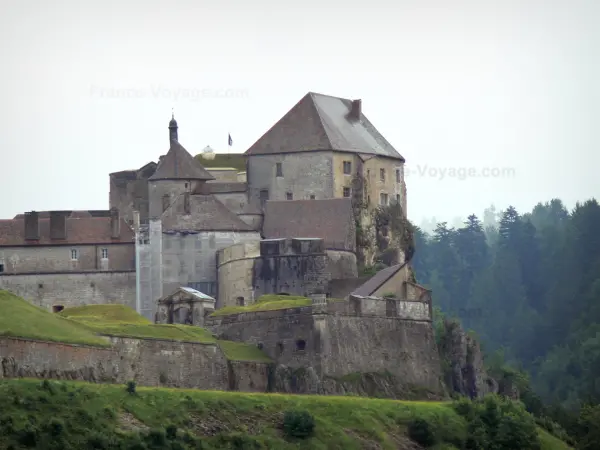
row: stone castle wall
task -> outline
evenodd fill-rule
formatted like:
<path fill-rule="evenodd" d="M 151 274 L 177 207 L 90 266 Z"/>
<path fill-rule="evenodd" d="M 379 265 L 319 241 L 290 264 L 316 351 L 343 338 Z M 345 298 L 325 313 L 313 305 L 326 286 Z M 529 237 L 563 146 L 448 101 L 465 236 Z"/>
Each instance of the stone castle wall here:
<path fill-rule="evenodd" d="M 136 271 L 109 272 L 91 272 L 44 274 L 14 275 L 0 274 L 0 289 L 7 290 L 21 297 L 38 306 L 51 310 L 53 306 L 60 305 L 66 308 L 91 304 L 124 304 L 136 310 Z"/>
<path fill-rule="evenodd" d="M 296 370 L 308 370 L 313 372 L 316 380 L 306 393 L 320 393 L 319 385 L 325 383 L 327 379 L 341 379 L 347 375 L 368 373 L 391 374 L 400 391 L 405 386 L 417 386 L 427 391 L 441 394 L 443 390 L 440 366 L 428 302 L 389 300 L 377 298 L 352 297 L 350 301 L 339 301 L 299 308 L 210 317 L 205 325 L 222 338 L 258 345 L 272 359 L 277 367 L 286 367 Z"/>
<path fill-rule="evenodd" d="M 105 348 L 4 337 L 0 341 L 0 377 L 27 377 L 78 380 L 92 382 L 123 383 L 133 379 L 142 386 L 157 386 L 214 390 L 227 390 L 231 388 L 235 390 L 264 392 L 268 390 L 268 364 L 247 362 L 243 363 L 229 362 L 217 344 L 208 344 L 150 339 L 135 339 L 115 337 L 107 338 L 112 344 L 112 348 Z"/>

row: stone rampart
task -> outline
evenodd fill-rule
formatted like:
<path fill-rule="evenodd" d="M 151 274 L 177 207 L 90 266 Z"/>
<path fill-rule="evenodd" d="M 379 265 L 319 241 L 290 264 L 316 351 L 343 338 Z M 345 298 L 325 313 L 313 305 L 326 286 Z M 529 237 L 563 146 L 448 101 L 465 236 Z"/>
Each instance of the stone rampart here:
<path fill-rule="evenodd" d="M 137 339 L 117 337 L 106 337 L 113 346 L 105 348 L 7 337 L 0 337 L 0 378 L 25 377 L 76 380 L 92 382 L 123 383 L 132 379 L 142 386 L 156 386 L 221 390 L 235 389 L 265 392 L 268 388 L 268 364 L 249 362 L 240 363 L 228 361 L 219 346 L 215 343 L 184 342 L 152 339 Z"/>

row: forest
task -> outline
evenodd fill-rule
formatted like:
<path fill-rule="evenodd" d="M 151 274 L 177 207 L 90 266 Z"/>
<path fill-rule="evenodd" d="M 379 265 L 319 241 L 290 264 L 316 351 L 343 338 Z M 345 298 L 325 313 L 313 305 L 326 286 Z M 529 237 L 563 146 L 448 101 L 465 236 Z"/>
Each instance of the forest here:
<path fill-rule="evenodd" d="M 412 261 L 418 282 L 432 289 L 434 305 L 443 315 L 458 318 L 465 329 L 475 333 L 483 347 L 488 367 L 500 364 L 508 366 L 525 375 L 537 401 L 529 401 L 528 409 L 542 408 L 538 405 L 543 401 L 545 412 L 573 434 L 581 433 L 581 413 L 593 414 L 600 424 L 600 297 L 600 206 L 594 198 L 578 204 L 570 212 L 559 198 L 536 205 L 531 212 L 519 212 L 512 206 L 499 213 L 492 206 L 483 213 L 483 220 L 471 214 L 460 228 L 449 227 L 446 222 L 438 223 L 434 231 L 428 233 L 414 226 L 416 252 Z"/>

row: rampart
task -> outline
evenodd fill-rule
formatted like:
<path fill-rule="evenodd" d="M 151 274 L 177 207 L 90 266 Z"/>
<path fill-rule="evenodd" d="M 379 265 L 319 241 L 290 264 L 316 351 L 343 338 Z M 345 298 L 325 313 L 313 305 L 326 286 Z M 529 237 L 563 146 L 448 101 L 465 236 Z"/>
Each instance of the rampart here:
<path fill-rule="evenodd" d="M 367 373 L 390 374 L 399 386 L 397 391 L 409 386 L 416 386 L 427 391 L 441 394 L 443 390 L 440 363 L 433 331 L 430 300 L 414 301 L 351 296 L 349 301 L 326 301 L 324 296 L 316 296 L 311 306 L 271 311 L 253 312 L 209 317 L 205 325 L 221 338 L 256 345 L 274 360 L 277 367 L 285 366 L 295 370 L 311 370 L 318 379 L 310 386 L 305 386 L 306 393 L 321 393 L 319 385 L 325 383 L 327 379 L 342 380 L 347 377 Z"/>
<path fill-rule="evenodd" d="M 38 306 L 51 310 L 53 306 L 71 307 L 92 304 L 123 304 L 135 309 L 136 289 L 135 271 L 100 271 L 96 272 L 83 272 L 31 274 L 0 274 L 0 289 L 5 289 L 21 297 Z"/>
<path fill-rule="evenodd" d="M 184 342 L 152 339 L 137 339 L 117 337 L 107 337 L 113 346 L 106 348 L 6 337 L 0 337 L 0 378 L 23 377 L 76 380 L 92 382 L 123 383 L 134 379 L 139 385 L 222 390 L 235 390 L 264 392 L 268 390 L 268 364 L 262 363 L 228 361 L 217 343 Z"/>

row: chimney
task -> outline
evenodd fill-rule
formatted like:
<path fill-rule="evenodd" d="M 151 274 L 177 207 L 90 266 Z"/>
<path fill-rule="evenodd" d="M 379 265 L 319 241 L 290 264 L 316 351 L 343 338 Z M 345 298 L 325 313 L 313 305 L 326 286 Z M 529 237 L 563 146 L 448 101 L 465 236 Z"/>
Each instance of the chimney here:
<path fill-rule="evenodd" d="M 114 239 L 119 239 L 120 237 L 120 220 L 119 213 L 118 209 L 113 207 L 110 211 L 110 218 L 111 234 L 111 238 Z"/>
<path fill-rule="evenodd" d="M 191 214 L 190 201 L 190 192 L 185 192 L 184 195 L 184 214 Z"/>
<path fill-rule="evenodd" d="M 34 211 L 25 213 L 24 225 L 25 229 L 25 240 L 39 240 L 39 219 L 38 212 Z"/>
<path fill-rule="evenodd" d="M 350 117 L 351 119 L 356 121 L 360 120 L 361 116 L 362 102 L 363 101 L 359 99 L 357 100 L 353 100 L 351 106 Z"/>
<path fill-rule="evenodd" d="M 67 214 L 62 211 L 50 211 L 50 240 L 65 240 L 67 237 L 66 222 Z"/>

